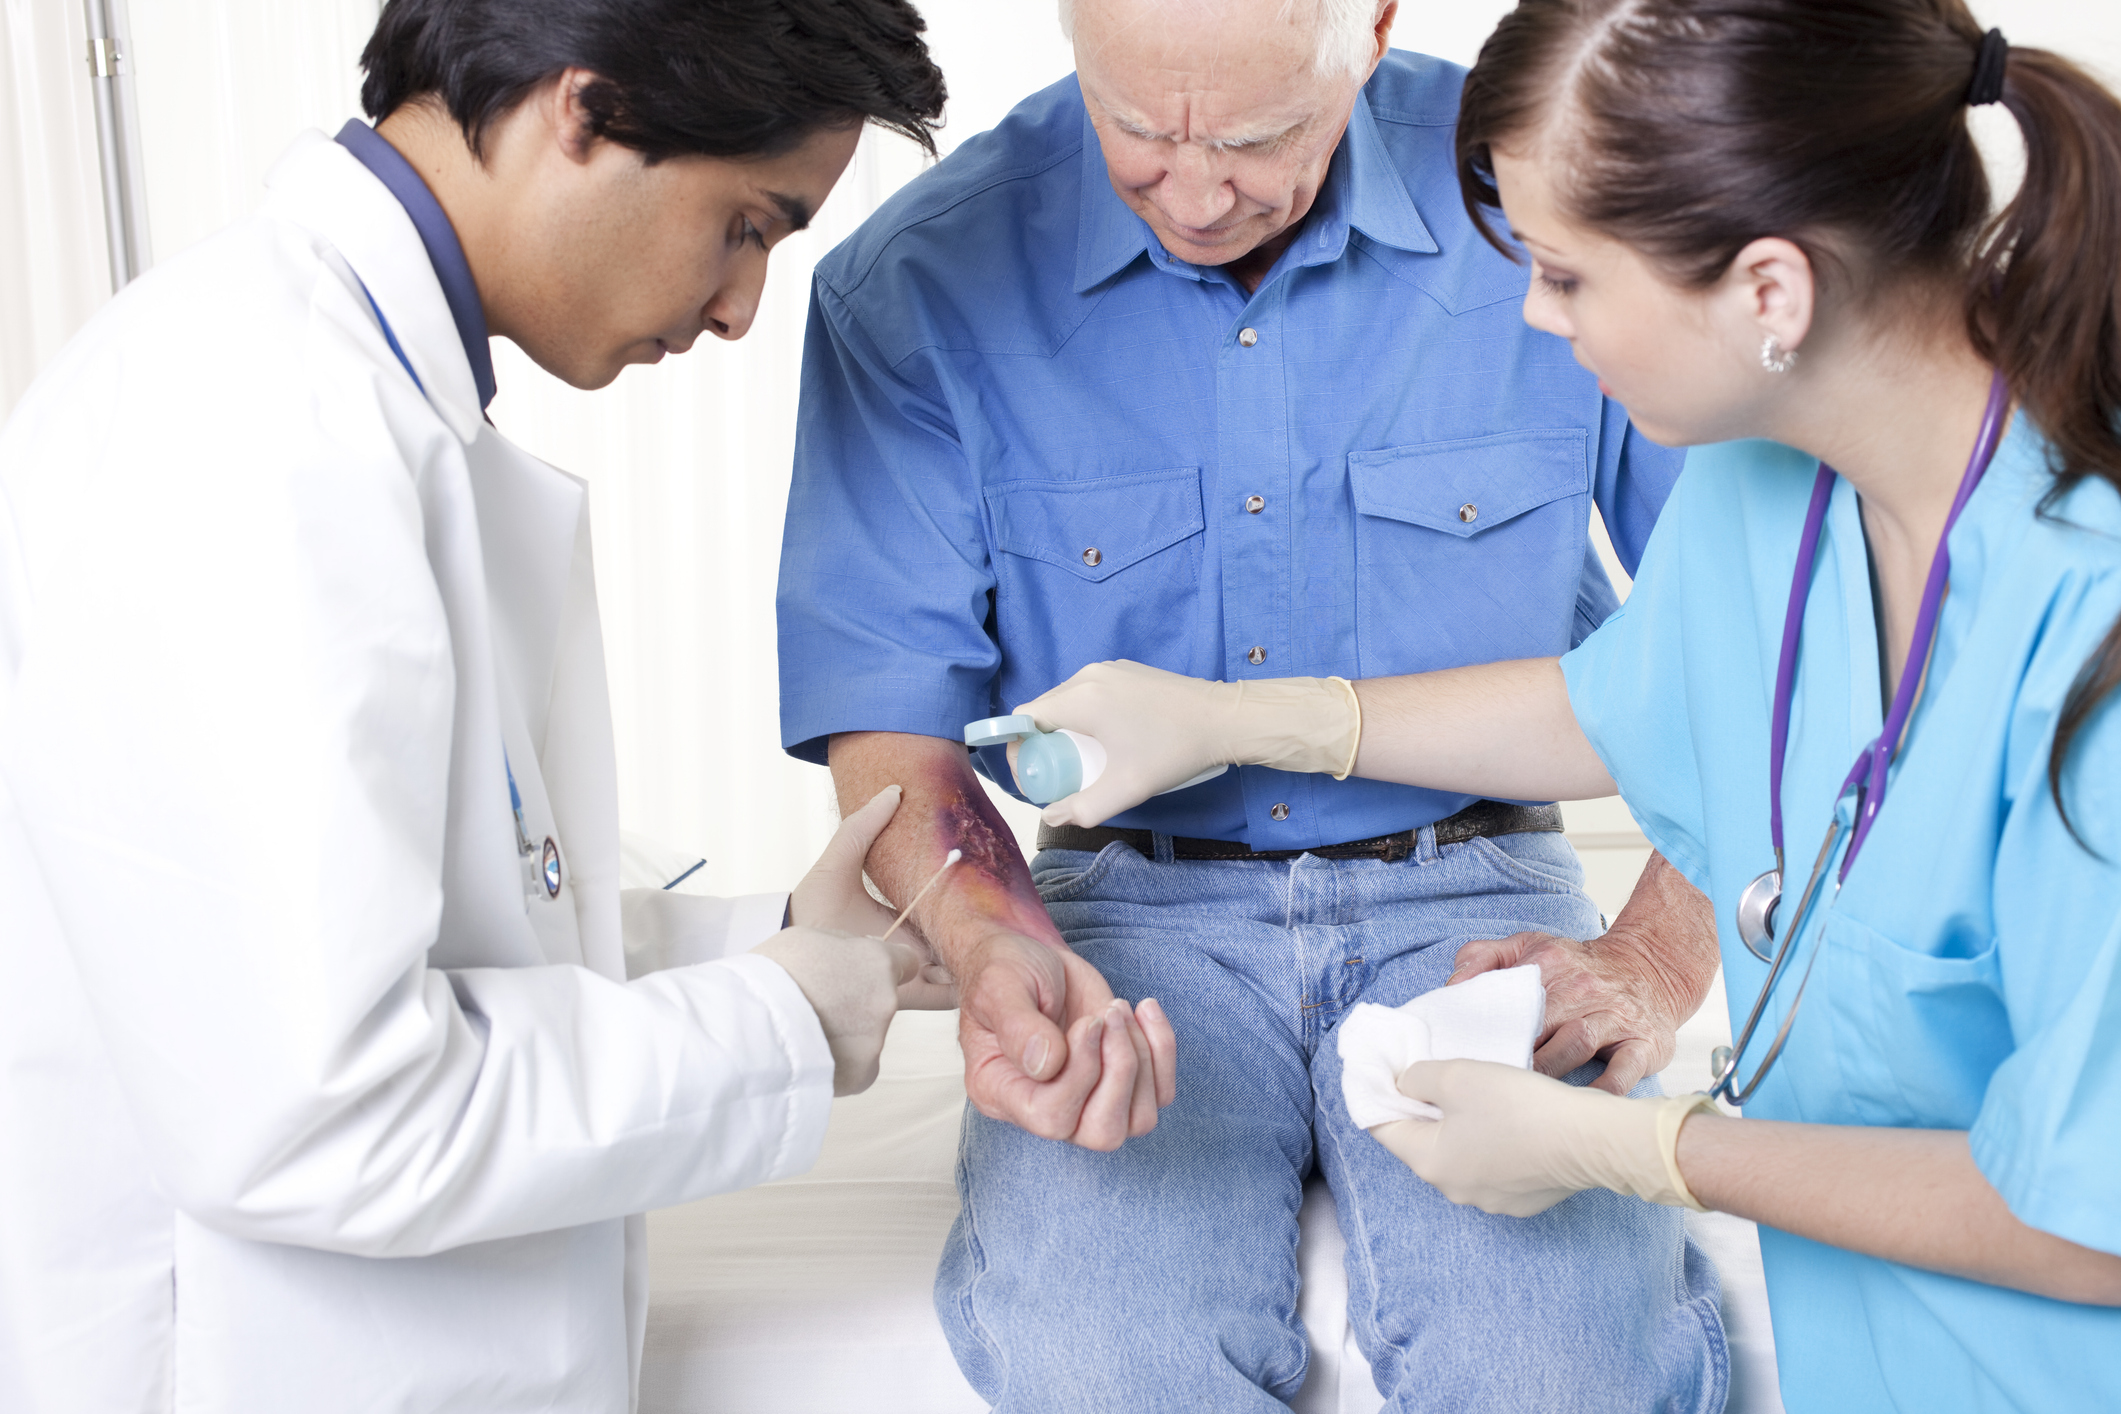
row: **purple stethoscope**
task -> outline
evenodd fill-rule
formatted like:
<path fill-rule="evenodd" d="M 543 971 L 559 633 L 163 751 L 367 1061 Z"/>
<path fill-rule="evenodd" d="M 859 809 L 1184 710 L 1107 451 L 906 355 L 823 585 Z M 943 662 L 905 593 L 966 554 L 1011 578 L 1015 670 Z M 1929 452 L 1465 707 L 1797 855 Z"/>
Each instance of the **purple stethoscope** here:
<path fill-rule="evenodd" d="M 1782 784 L 1801 628 L 1827 512 L 1838 473 L 1822 462 L 1813 488 L 1786 612 L 1774 696 L 1770 766 L 1770 821 L 1776 867 L 1755 878 L 1740 895 L 1736 912 L 1738 935 L 1748 950 L 1771 967 L 1735 1046 L 1717 1047 L 1711 1058 L 1712 1085 L 1708 1093 L 1741 1108 L 1761 1084 L 1783 1049 L 1821 949 L 1814 948 L 1786 1017 L 1750 1081 L 1740 1088 L 1735 1073 L 1818 899 L 1828 866 L 1845 836 L 1847 844 L 1826 903 L 1830 909 L 1870 831 L 1886 796 L 1889 769 L 1901 746 L 1931 651 L 1950 570 L 1949 535 L 1988 468 L 2001 439 L 2009 405 L 2007 385 L 1999 372 L 1994 379 L 1976 443 L 1940 536 L 1919 608 L 1908 658 L 1880 735 L 1862 750 L 1838 792 L 1828 830 L 1794 914 L 1777 945 L 1776 913 L 1783 896 L 1784 840 L 1782 814 Z M 1853 792 L 1856 800 L 1845 826 L 1839 804 Z"/>

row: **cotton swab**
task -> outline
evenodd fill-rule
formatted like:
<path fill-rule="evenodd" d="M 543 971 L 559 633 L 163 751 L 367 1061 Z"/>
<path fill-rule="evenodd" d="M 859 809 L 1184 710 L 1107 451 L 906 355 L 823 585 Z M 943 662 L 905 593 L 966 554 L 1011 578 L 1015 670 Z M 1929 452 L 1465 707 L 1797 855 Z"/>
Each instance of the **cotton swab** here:
<path fill-rule="evenodd" d="M 907 905 L 883 936 L 887 940 L 905 921 L 914 907 L 935 885 L 950 867 L 962 859 L 962 850 L 952 849 L 936 872 Z"/>

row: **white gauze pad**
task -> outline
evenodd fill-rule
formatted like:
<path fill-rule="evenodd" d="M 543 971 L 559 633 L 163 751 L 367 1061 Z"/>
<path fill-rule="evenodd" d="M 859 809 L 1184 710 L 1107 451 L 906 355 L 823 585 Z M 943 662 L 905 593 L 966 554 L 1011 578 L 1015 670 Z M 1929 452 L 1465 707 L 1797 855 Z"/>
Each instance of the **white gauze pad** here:
<path fill-rule="evenodd" d="M 1414 1062 L 1473 1058 L 1529 1069 L 1534 1046 L 1543 1027 L 1546 997 L 1538 966 L 1530 965 L 1480 974 L 1462 984 L 1437 988 L 1395 1009 L 1361 1002 L 1338 1027 L 1338 1050 L 1343 1062 L 1343 1094 L 1351 1117 L 1361 1129 L 1406 1118 L 1439 1119 L 1442 1113 L 1434 1106 L 1407 1098 L 1397 1090 L 1397 1077 Z"/>

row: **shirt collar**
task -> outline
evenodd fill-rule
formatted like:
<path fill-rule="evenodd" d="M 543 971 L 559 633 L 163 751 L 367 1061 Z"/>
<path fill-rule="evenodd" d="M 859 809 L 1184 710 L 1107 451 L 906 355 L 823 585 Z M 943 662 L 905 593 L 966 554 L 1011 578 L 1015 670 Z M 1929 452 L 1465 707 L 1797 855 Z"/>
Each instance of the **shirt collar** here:
<path fill-rule="evenodd" d="M 1434 253 L 1439 251 L 1383 141 L 1365 93 L 1358 93 L 1346 132 L 1330 164 L 1325 182 L 1297 240 L 1282 262 L 1311 266 L 1340 258 L 1352 229 L 1382 245 L 1413 253 Z M 1101 147 L 1086 108 L 1083 119 L 1083 170 L 1074 290 L 1080 295 L 1113 276 L 1143 254 L 1168 273 L 1197 280 L 1206 279 L 1200 268 L 1170 257 L 1147 224 L 1114 192 L 1103 164 Z"/>
<path fill-rule="evenodd" d="M 378 178 L 404 208 L 417 231 L 440 284 L 472 370 L 482 411 L 493 401 L 497 387 L 487 327 L 477 288 L 460 242 L 446 213 L 412 165 L 385 139 L 360 119 L 351 119 L 337 133 L 336 140 Z"/>

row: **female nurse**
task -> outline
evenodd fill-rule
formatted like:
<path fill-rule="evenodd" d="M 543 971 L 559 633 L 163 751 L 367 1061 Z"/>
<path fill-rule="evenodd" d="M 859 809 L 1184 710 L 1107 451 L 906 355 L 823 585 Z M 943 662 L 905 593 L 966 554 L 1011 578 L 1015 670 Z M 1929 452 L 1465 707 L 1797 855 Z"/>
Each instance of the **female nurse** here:
<path fill-rule="evenodd" d="M 1619 788 L 1650 841 L 1716 902 L 1737 1049 L 1706 1078 L 1745 1115 L 1728 1118 L 1702 1096 L 1630 1101 L 1495 1064 L 1451 1060 L 1410 1067 L 1399 1087 L 1443 1116 L 1380 1126 L 1374 1134 L 1454 1200 L 1522 1216 L 1595 1186 L 1759 1221 L 1785 1401 L 1792 1410 L 2121 1409 L 2121 707 L 2121 160 L 2121 103 L 2066 60 L 1985 34 L 1957 0 L 1526 0 L 1498 29 L 1468 79 L 1457 142 L 1469 209 L 1487 227 L 1498 207 L 1532 263 L 1527 320 L 1565 339 L 1649 436 L 1694 450 L 1623 609 L 1569 656 L 1360 683 L 1356 774 L 1513 799 L 1586 798 Z M 1233 754 L 1224 742 L 1321 735 L 1320 715 L 1266 723 L 1241 688 L 1106 663 L 1024 710 L 1103 739 L 1115 764 L 1093 790 L 1055 804 L 1048 817 L 1087 825 Z M 1966 114 L 2000 101 L 2027 146 L 2023 188 L 1996 219 Z"/>

